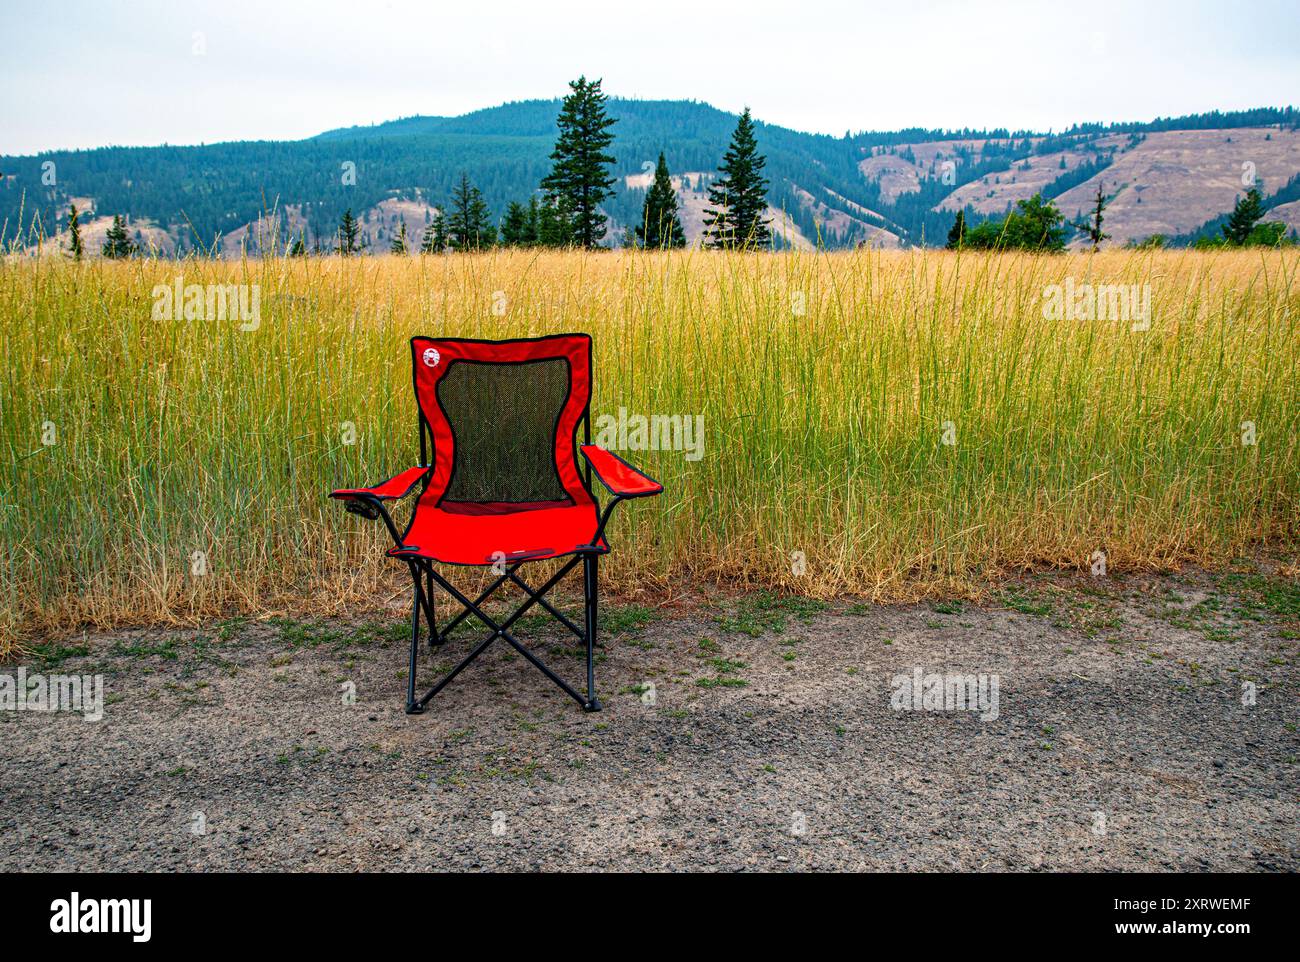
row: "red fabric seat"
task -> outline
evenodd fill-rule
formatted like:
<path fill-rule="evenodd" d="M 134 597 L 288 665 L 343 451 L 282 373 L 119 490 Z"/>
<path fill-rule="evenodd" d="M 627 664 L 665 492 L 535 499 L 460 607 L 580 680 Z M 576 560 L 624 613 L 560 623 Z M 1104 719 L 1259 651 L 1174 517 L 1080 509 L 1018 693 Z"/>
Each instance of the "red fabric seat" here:
<path fill-rule="evenodd" d="M 435 506 L 423 502 L 418 505 L 403 542 L 411 550 L 391 549 L 388 553 L 395 557 L 422 557 L 445 563 L 463 565 L 489 565 L 499 561 L 549 558 L 572 553 L 578 548 L 591 544 L 599 521 L 595 503 L 571 504 L 548 502 L 533 505 L 519 504 L 472 504 L 448 502 Z M 603 536 L 598 547 L 603 551 L 608 550 Z"/>

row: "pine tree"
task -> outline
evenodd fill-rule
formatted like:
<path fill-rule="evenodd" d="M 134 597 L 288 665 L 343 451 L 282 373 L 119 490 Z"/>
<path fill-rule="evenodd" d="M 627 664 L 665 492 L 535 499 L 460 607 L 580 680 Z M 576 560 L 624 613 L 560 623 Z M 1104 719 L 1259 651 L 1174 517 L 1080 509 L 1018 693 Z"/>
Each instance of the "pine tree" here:
<path fill-rule="evenodd" d="M 1256 223 L 1263 217 L 1265 212 L 1261 194 L 1257 187 L 1251 187 L 1243 198 L 1239 199 L 1222 230 L 1224 236 L 1231 244 L 1240 246 L 1246 244 Z"/>
<path fill-rule="evenodd" d="M 537 210 L 536 199 L 533 197 L 528 208 L 516 201 L 510 202 L 501 225 L 501 240 L 506 246 L 529 247 L 537 244 Z"/>
<path fill-rule="evenodd" d="M 403 219 L 400 223 L 399 229 L 393 236 L 390 246 L 390 253 L 398 255 L 403 255 L 407 254 L 407 232 L 405 222 Z"/>
<path fill-rule="evenodd" d="M 70 238 L 68 250 L 76 261 L 81 261 L 84 253 L 84 246 L 80 231 L 78 214 L 75 204 L 70 204 L 70 209 L 68 219 Z"/>
<path fill-rule="evenodd" d="M 643 247 L 653 249 L 685 247 L 685 237 L 678 213 L 677 197 L 664 154 L 660 152 L 653 183 L 647 194 L 643 210 L 643 223 L 635 228 L 636 242 Z"/>
<path fill-rule="evenodd" d="M 102 247 L 102 253 L 104 257 L 112 259 L 121 259 L 131 257 L 137 250 L 128 235 L 123 217 L 115 214 L 112 224 L 107 232 L 105 241 Z"/>
<path fill-rule="evenodd" d="M 571 94 L 565 97 L 557 122 L 560 132 L 551 156 L 553 167 L 541 185 L 557 211 L 567 214 L 562 220 L 570 227 L 569 236 L 561 243 L 593 248 L 605 236 L 607 217 L 597 209 L 602 201 L 614 195 L 611 188 L 616 181 L 606 168 L 615 163 L 615 158 L 605 152 L 614 140 L 609 128 L 616 122 L 606 114 L 605 107 L 608 97 L 601 92 L 601 79 L 589 82 L 582 75 L 578 80 L 570 82 Z"/>
<path fill-rule="evenodd" d="M 537 228 L 538 244 L 547 247 L 564 247 L 572 243 L 572 224 L 567 199 L 548 198 L 537 206 Z"/>
<path fill-rule="evenodd" d="M 739 120 L 730 145 L 719 168 L 720 177 L 709 187 L 708 198 L 711 207 L 705 211 L 705 233 L 711 247 L 753 249 L 770 245 L 771 234 L 764 214 L 767 206 L 766 193 L 768 181 L 760 174 L 767 160 L 758 152 L 750 110 L 746 107 Z"/>
<path fill-rule="evenodd" d="M 540 207 L 537 196 L 533 195 L 530 199 L 527 211 L 526 233 L 534 246 L 542 243 L 541 230 L 541 219 Z"/>
<path fill-rule="evenodd" d="M 449 246 L 449 239 L 447 221 L 447 216 L 441 209 L 434 215 L 433 228 L 433 238 L 435 250 L 440 253 L 446 251 Z"/>
<path fill-rule="evenodd" d="M 444 252 L 446 245 L 446 238 L 445 219 L 440 209 L 433 216 L 432 220 L 426 227 L 423 233 L 420 250 L 420 254 L 431 254 Z"/>
<path fill-rule="evenodd" d="M 473 250 L 493 246 L 496 241 L 496 230 L 491 221 L 491 214 L 478 189 L 472 185 L 466 173 L 462 173 L 459 185 L 453 190 L 450 207 L 450 213 L 446 221 L 447 238 L 451 247 L 456 251 Z"/>
<path fill-rule="evenodd" d="M 289 250 L 289 256 L 296 257 L 301 257 L 306 255 L 307 251 L 304 232 L 300 231 L 298 235 L 292 240 Z"/>
<path fill-rule="evenodd" d="M 339 238 L 339 251 L 341 255 L 348 256 L 360 252 L 361 246 L 359 242 L 360 228 L 349 207 L 345 212 L 341 220 L 338 234 Z"/>
<path fill-rule="evenodd" d="M 964 209 L 958 209 L 954 222 L 947 236 L 946 248 L 950 250 L 957 250 L 964 246 L 966 235 L 966 226 L 964 213 Z"/>
<path fill-rule="evenodd" d="M 1081 223 L 1077 222 L 1070 224 L 1076 229 L 1086 234 L 1092 243 L 1092 253 L 1099 252 L 1100 243 L 1112 236 L 1102 231 L 1102 226 L 1104 219 L 1104 209 L 1109 205 L 1101 183 L 1099 181 L 1092 214 L 1091 220 Z"/>

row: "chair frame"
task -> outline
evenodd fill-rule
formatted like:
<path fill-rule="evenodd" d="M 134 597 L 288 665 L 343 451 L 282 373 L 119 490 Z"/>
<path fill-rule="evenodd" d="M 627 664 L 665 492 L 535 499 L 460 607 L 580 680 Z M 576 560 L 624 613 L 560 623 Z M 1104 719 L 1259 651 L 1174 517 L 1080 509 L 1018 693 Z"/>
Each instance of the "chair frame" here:
<path fill-rule="evenodd" d="M 520 576 L 519 569 L 530 560 L 567 557 L 548 555 L 537 558 L 518 556 L 490 564 L 499 576 L 474 599 L 467 597 L 436 569 L 433 558 L 388 555 L 407 564 L 412 580 L 411 638 L 405 708 L 406 714 L 422 714 L 433 698 L 498 639 L 502 639 L 589 713 L 603 709 L 595 688 L 595 652 L 598 630 L 598 558 L 610 550 L 604 538 L 605 527 L 615 507 L 626 500 L 657 495 L 664 489 L 656 480 L 616 456 L 612 456 L 637 475 L 657 486 L 657 490 L 631 492 L 619 490 L 596 470 L 595 475 L 612 497 L 602 510 L 591 486 L 593 471 L 591 454 L 590 411 L 587 405 L 580 416 L 584 442 L 579 449 L 586 461 L 584 479 L 599 520 L 590 544 L 579 546 L 544 584 L 535 589 Z M 585 644 L 586 666 L 586 695 L 582 695 L 509 631 L 512 625 L 535 605 L 540 606 Z M 417 401 L 420 439 L 420 477 L 401 494 L 375 493 L 375 489 L 339 489 L 330 496 L 343 501 L 347 511 L 371 520 L 382 519 L 398 551 L 407 547 L 384 501 L 402 499 L 417 489 L 422 497 L 434 472 L 426 436 L 432 441 L 432 431 Z M 491 632 L 427 691 L 417 697 L 417 677 L 422 612 L 431 651 L 442 647 L 456 628 L 472 615 Z M 581 628 L 543 597 L 581 562 L 583 567 L 584 624 Z M 498 622 L 481 607 L 502 587 L 513 584 L 528 596 L 509 616 Z M 439 627 L 433 585 L 437 585 L 461 605 L 461 610 Z"/>

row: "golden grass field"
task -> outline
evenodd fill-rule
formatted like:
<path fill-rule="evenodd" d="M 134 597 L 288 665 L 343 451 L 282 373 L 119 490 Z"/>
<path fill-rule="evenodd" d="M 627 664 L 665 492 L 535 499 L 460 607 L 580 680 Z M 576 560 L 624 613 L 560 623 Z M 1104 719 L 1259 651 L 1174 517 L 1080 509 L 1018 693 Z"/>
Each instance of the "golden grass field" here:
<path fill-rule="evenodd" d="M 103 262 L 24 257 L 0 262 L 0 337 L 6 362 L 0 421 L 0 647 L 42 631 L 137 622 L 180 622 L 223 613 L 341 613 L 391 597 L 410 575 L 381 554 L 382 532 L 325 498 L 331 487 L 378 482 L 419 460 L 407 341 L 412 334 L 499 337 L 581 330 L 596 338 L 594 412 L 702 415 L 704 456 L 690 463 L 680 451 L 623 451 L 667 486 L 663 497 L 621 506 L 610 527 L 615 550 L 601 571 L 616 587 L 739 584 L 885 600 L 976 591 L 1008 572 L 1046 565 L 1082 569 L 1103 549 L 1111 572 L 1198 562 L 1214 565 L 1262 545 L 1292 552 L 1300 529 L 1300 255 L 1294 252 L 1114 252 L 1091 256 L 974 255 L 933 252 L 585 254 L 516 251 L 457 256 Z M 1150 284 L 1150 330 L 1119 321 L 1044 318 L 1044 291 L 1068 277 L 1075 283 Z M 260 327 L 246 332 L 233 320 L 153 320 L 154 285 L 260 284 Z M 191 573 L 196 550 L 208 559 L 202 576 Z"/>

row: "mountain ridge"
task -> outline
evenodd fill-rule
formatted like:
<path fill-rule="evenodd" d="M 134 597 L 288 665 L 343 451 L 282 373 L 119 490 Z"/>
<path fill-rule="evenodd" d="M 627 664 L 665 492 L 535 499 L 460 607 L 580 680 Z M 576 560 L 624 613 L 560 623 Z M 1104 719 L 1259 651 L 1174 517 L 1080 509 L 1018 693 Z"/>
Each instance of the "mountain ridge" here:
<path fill-rule="evenodd" d="M 1099 184 L 1116 195 L 1116 219 L 1107 221 L 1120 244 L 1153 224 L 1175 236 L 1190 237 L 1222 216 L 1245 163 L 1284 209 L 1282 193 L 1300 174 L 1300 114 L 1292 107 L 1262 108 L 1133 122 L 1076 124 L 1062 133 L 963 129 L 846 132 L 841 138 L 756 121 L 760 147 L 768 158 L 769 204 L 787 223 L 778 233 L 790 244 L 903 246 L 941 241 L 959 206 L 972 222 L 1000 212 L 1029 190 L 1056 188 L 1070 200 L 1061 212 L 1072 218 L 1074 199 Z M 415 115 L 364 126 L 334 128 L 298 141 L 233 141 L 215 145 L 106 148 L 0 157 L 0 221 L 9 240 L 20 223 L 26 241 L 64 220 L 70 198 L 85 200 L 90 218 L 124 214 L 165 253 L 215 249 L 230 253 L 224 239 L 255 236 L 249 225 L 265 221 L 270 212 L 292 207 L 298 214 L 280 219 L 279 235 L 247 252 L 282 243 L 290 221 L 326 246 L 344 208 L 360 212 L 371 248 L 383 249 L 397 213 L 384 214 L 383 201 L 400 200 L 429 216 L 464 169 L 480 187 L 497 217 L 510 200 L 526 201 L 548 169 L 560 99 L 518 100 L 456 116 Z M 663 149 L 675 175 L 683 175 L 682 202 L 697 206 L 730 138 L 735 116 L 703 102 L 613 98 L 617 193 L 604 207 L 618 232 L 639 216 L 645 172 Z M 1108 178 L 1106 171 L 1118 162 L 1137 182 Z M 1157 146 L 1176 159 L 1156 164 Z M 1198 132 L 1181 138 L 1163 136 L 1176 131 Z M 1231 130 L 1255 131 L 1233 141 Z M 57 173 L 49 184 L 47 162 Z"/>

